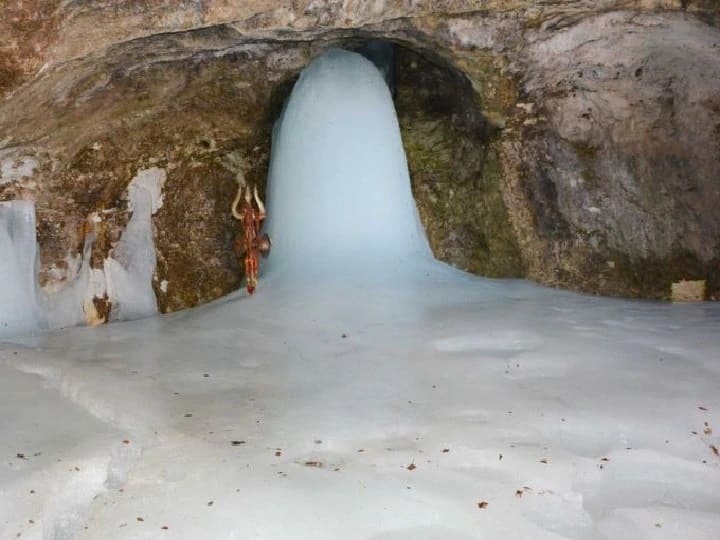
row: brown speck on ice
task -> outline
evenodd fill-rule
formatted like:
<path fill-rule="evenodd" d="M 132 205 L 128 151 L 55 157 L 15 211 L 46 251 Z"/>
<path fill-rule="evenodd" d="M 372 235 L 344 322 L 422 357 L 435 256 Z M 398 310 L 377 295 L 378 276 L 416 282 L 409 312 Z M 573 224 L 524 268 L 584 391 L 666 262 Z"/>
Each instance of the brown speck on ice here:
<path fill-rule="evenodd" d="M 447 448 L 446 448 L 442 450 L 442 453 L 448 453 L 450 450 Z"/>
<path fill-rule="evenodd" d="M 714 454 L 716 456 L 720 457 L 720 452 L 716 446 L 711 444 L 710 447 L 710 448 Z"/>
<path fill-rule="evenodd" d="M 144 518 L 139 516 L 135 519 L 139 522 L 144 522 Z"/>
<path fill-rule="evenodd" d="M 549 461 L 545 458 L 544 458 L 540 460 L 540 463 L 547 464 L 548 462 Z"/>
<path fill-rule="evenodd" d="M 477 503 L 479 509 L 484 509 L 488 507 L 488 503 L 486 501 L 482 501 Z"/>
<path fill-rule="evenodd" d="M 319 461 L 307 461 L 303 464 L 308 467 L 321 468 L 323 467 L 323 463 Z"/>
<path fill-rule="evenodd" d="M 413 463 L 411 463 L 411 464 L 407 466 L 407 470 L 412 471 L 416 469 L 417 468 L 415 464 Z"/>
<path fill-rule="evenodd" d="M 702 406 L 698 406 L 698 409 L 704 411 L 708 411 L 708 409 L 706 407 Z"/>

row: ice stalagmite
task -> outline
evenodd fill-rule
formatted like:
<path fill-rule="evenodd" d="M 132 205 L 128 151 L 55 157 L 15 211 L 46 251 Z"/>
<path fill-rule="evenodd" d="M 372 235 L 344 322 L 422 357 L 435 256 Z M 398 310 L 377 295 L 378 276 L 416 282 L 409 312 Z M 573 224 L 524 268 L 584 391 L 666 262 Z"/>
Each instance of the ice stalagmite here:
<path fill-rule="evenodd" d="M 370 269 L 374 267 L 393 267 L 418 258 L 430 258 L 430 252 L 411 191 L 406 160 L 392 98 L 382 75 L 372 63 L 358 54 L 342 50 L 330 50 L 312 62 L 302 73 L 274 130 L 269 183 L 267 231 L 273 240 L 273 251 L 268 262 L 269 274 L 283 267 L 291 271 L 326 272 L 334 273 L 344 268 Z"/>
<path fill-rule="evenodd" d="M 152 287 L 152 278 L 156 264 L 156 257 L 152 233 L 151 218 L 153 207 L 152 193 L 142 185 L 132 183 L 129 189 L 129 197 L 133 213 L 119 243 L 114 247 L 112 257 L 106 259 L 104 263 L 105 277 L 108 295 L 112 304 L 112 320 L 125 320 L 146 317 L 157 313 L 157 302 Z"/>
<path fill-rule="evenodd" d="M 0 337 L 30 332 L 45 327 L 44 315 L 40 305 L 37 283 L 37 264 L 38 252 L 36 239 L 34 202 L 28 201 L 0 202 Z"/>

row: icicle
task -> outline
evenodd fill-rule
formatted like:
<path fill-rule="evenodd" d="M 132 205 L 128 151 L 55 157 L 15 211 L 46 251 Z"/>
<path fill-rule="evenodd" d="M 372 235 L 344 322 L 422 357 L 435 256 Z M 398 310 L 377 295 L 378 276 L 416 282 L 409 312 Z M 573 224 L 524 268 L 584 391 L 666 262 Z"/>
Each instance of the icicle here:
<path fill-rule="evenodd" d="M 36 221 L 33 201 L 10 201 L 0 203 L 0 337 L 34 332 L 45 327 L 46 323 L 42 308 L 37 284 L 38 264 L 38 252 L 35 225 Z"/>

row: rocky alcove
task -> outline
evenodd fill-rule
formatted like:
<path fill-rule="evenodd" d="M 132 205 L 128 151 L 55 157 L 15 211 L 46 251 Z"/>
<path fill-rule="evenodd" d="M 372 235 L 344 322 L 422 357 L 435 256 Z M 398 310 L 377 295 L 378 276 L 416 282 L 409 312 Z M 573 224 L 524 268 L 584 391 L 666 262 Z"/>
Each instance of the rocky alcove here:
<path fill-rule="evenodd" d="M 717 538 L 720 527 L 720 363 L 720 302 L 720 279 L 720 3 L 709 0 L 0 0 L 0 457 L 0 538 L 72 539 L 223 538 L 386 540 L 415 539 L 597 539 Z M 251 231 L 236 243 L 241 226 L 230 211 L 240 183 L 256 184 L 269 212 L 263 226 L 274 242 L 256 283 L 254 257 L 238 262 L 234 250 L 250 243 L 267 252 Z M 242 220 L 255 225 L 260 216 L 244 206 Z"/>
<path fill-rule="evenodd" d="M 238 175 L 265 188 L 272 125 L 300 70 L 328 47 L 357 48 L 369 40 L 382 39 L 395 44 L 395 102 L 411 175 L 413 192 L 435 256 L 477 274 L 494 277 L 526 277 L 545 284 L 606 295 L 668 298 L 671 283 L 683 279 L 705 279 L 711 297 L 720 289 L 719 227 L 720 119 L 717 8 L 710 5 L 649 6 L 646 2 L 607 11 L 561 3 L 510 10 L 492 6 L 483 10 L 388 7 L 376 13 L 366 7 L 303 6 L 234 11 L 211 3 L 201 10 L 185 4 L 152 10 L 142 4 L 118 4 L 109 19 L 100 24 L 98 11 L 83 2 L 55 9 L 30 3 L 3 5 L 6 35 L 16 42 L 35 41 L 36 48 L 12 48 L 2 53 L 3 79 L 0 106 L 0 200 L 29 199 L 36 201 L 43 287 L 56 290 L 77 274 L 88 216 L 95 216 L 97 238 L 92 253 L 92 265 L 99 269 L 128 222 L 127 186 L 142 171 L 163 170 L 162 205 L 152 217 L 158 263 L 154 285 L 161 311 L 174 311 L 207 302 L 239 287 L 243 276 L 230 246 L 239 226 L 228 213 Z M 100 36 L 93 26 L 110 29 Z"/>

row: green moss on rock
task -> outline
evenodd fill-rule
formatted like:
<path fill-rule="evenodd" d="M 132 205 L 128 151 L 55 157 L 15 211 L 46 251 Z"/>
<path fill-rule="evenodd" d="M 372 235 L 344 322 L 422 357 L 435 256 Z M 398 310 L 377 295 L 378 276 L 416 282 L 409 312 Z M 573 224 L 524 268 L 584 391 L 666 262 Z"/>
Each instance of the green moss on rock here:
<path fill-rule="evenodd" d="M 441 67 L 407 49 L 400 49 L 398 56 L 396 108 L 408 162 L 413 190 L 421 218 L 434 254 L 439 259 L 471 272 L 492 277 L 520 277 L 524 275 L 524 268 L 502 197 L 502 174 L 497 151 L 493 147 L 493 130 L 479 110 L 476 93 L 467 79 L 447 67 Z"/>

